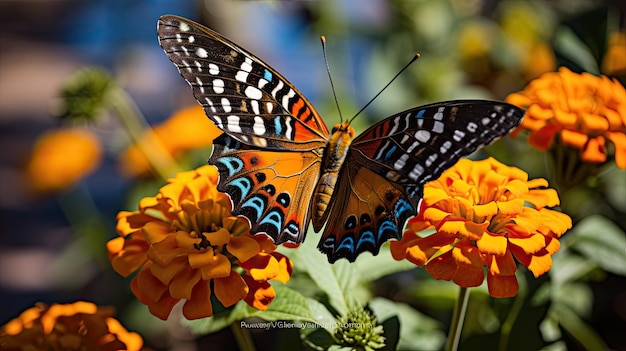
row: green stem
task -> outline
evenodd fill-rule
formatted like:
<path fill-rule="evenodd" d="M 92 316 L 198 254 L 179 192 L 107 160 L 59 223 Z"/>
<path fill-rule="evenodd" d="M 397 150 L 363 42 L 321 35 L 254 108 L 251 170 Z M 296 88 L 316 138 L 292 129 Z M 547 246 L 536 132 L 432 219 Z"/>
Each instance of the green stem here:
<path fill-rule="evenodd" d="M 108 97 L 112 107 L 116 110 L 119 119 L 132 142 L 136 144 L 147 159 L 149 163 L 154 170 L 162 179 L 166 180 L 181 170 L 179 166 L 172 157 L 167 149 L 155 138 L 143 138 L 144 132 L 150 128 L 149 125 L 138 108 L 130 97 L 122 88 L 115 87 L 110 90 Z"/>
<path fill-rule="evenodd" d="M 469 289 L 462 287 L 459 292 L 459 296 L 454 309 L 453 319 L 451 325 L 447 341 L 445 351 L 456 351 L 458 348 L 461 334 L 466 314 L 469 297 Z"/>
<path fill-rule="evenodd" d="M 509 338 L 514 325 L 521 311 L 524 304 L 527 291 L 526 283 L 522 279 L 518 279 L 519 285 L 518 293 L 512 305 L 509 313 L 506 319 L 503 323 L 501 327 L 499 343 L 498 350 L 502 351 L 506 351 L 508 348 Z"/>
<path fill-rule="evenodd" d="M 235 338 L 237 344 L 240 351 L 255 351 L 255 346 L 249 331 L 250 330 L 242 328 L 240 322 L 233 322 L 230 326 L 232 332 Z"/>

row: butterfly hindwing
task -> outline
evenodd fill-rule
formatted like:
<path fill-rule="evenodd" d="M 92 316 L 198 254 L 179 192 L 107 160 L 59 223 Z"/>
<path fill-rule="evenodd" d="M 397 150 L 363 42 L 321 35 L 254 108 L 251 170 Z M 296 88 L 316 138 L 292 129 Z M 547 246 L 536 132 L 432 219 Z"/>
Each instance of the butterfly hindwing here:
<path fill-rule="evenodd" d="M 270 149 L 314 149 L 324 145 L 328 135 L 328 130 L 318 113 L 300 92 L 281 75 L 260 59 L 235 44 L 218 33 L 184 18 L 169 15 L 160 17 L 157 29 L 160 43 L 169 58 L 176 66 L 183 78 L 189 83 L 198 102 L 203 105 L 207 115 L 220 129 L 244 143 Z"/>
<path fill-rule="evenodd" d="M 401 229 L 408 218 L 415 215 L 416 204 L 411 203 L 404 190 L 403 186 L 389 182 L 365 167 L 359 167 L 355 159 L 350 158 L 335 190 L 336 199 L 318 247 L 322 252 L 326 253 L 331 263 L 340 258 L 345 258 L 352 262 L 364 251 L 368 251 L 375 255 L 379 252 L 380 246 L 390 239 L 401 239 Z"/>
<path fill-rule="evenodd" d="M 251 225 L 251 233 L 266 233 L 278 244 L 285 242 L 299 243 L 303 241 L 309 222 L 311 197 L 320 171 L 320 157 L 311 152 L 305 151 L 277 152 L 269 150 L 261 150 L 245 144 L 226 134 L 222 135 L 214 140 L 213 150 L 209 162 L 218 168 L 219 178 L 218 190 L 229 194 L 233 205 L 233 214 L 247 218 Z"/>

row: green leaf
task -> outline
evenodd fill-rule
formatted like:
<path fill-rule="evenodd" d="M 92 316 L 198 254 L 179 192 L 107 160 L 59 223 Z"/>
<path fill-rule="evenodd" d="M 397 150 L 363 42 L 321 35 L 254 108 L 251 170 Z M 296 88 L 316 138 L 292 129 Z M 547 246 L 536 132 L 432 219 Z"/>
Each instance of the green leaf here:
<path fill-rule="evenodd" d="M 307 298 L 307 302 L 310 310 L 312 312 L 314 321 L 320 326 L 325 329 L 332 334 L 336 326 L 337 321 L 331 312 L 327 309 L 325 305 L 321 303 L 314 299 Z"/>
<path fill-rule="evenodd" d="M 626 234 L 611 221 L 600 215 L 593 215 L 584 219 L 572 229 L 570 235 L 575 236 L 575 240 L 572 247 L 600 266 L 604 270 L 624 276 L 626 276 Z"/>
<path fill-rule="evenodd" d="M 593 55 L 586 44 L 581 41 L 571 29 L 564 27 L 560 27 L 556 32 L 554 42 L 555 50 L 574 62 L 586 71 L 594 73 L 599 73 L 599 68 Z"/>
<path fill-rule="evenodd" d="M 369 306 L 375 314 L 378 320 L 385 322 L 391 318 L 398 317 L 400 328 L 398 345 L 398 349 L 433 350 L 441 349 L 445 341 L 446 337 L 439 322 L 419 312 L 408 305 L 403 303 L 396 303 L 390 300 L 382 298 L 375 298 L 369 302 Z"/>
<path fill-rule="evenodd" d="M 583 350 L 594 351 L 608 350 L 608 347 L 597 333 L 588 325 L 572 310 L 567 305 L 556 302 L 552 306 L 551 312 L 558 321 L 562 328 L 572 337 L 579 342 Z"/>
<path fill-rule="evenodd" d="M 389 245 L 387 244 L 382 246 L 378 255 L 376 256 L 365 254 L 358 258 L 354 264 L 359 283 L 368 283 L 376 280 L 382 277 L 395 273 L 413 269 L 417 266 L 407 260 L 395 261 L 391 255 Z"/>
<path fill-rule="evenodd" d="M 254 312 L 250 314 L 268 321 L 286 320 L 295 321 L 300 321 L 304 320 L 309 321 L 315 321 L 314 315 L 308 305 L 308 299 L 298 292 L 281 284 L 275 284 L 274 288 L 276 292 L 276 296 L 266 311 L 253 310 Z"/>
<path fill-rule="evenodd" d="M 351 277 L 353 268 L 342 261 L 338 262 L 334 266 L 329 263 L 324 255 L 317 250 L 314 240 L 307 240 L 295 250 L 290 250 L 287 254 L 294 263 L 295 269 L 305 271 L 319 287 L 328 297 L 331 305 L 339 314 L 344 315 L 347 313 L 349 304 L 344 293 L 345 289 L 349 290 L 352 283 Z"/>

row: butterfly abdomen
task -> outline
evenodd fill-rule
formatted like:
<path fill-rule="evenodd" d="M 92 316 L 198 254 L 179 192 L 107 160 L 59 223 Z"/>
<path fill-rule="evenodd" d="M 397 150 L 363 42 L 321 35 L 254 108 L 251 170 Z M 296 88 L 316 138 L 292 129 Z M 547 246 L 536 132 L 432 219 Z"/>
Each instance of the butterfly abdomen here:
<path fill-rule="evenodd" d="M 316 231 L 320 230 L 326 221 L 329 214 L 330 207 L 332 207 L 331 199 L 340 171 L 348 153 L 349 147 L 355 134 L 354 129 L 350 126 L 348 120 L 335 126 L 332 131 L 332 134 L 327 144 L 323 158 L 320 174 L 320 178 L 314 192 L 312 206 L 313 210 L 312 217 L 313 226 Z"/>

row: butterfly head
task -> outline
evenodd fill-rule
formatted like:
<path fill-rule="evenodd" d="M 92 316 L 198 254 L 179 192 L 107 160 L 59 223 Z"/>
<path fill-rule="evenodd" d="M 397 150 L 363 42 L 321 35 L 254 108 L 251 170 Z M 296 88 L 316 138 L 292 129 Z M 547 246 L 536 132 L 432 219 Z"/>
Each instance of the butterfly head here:
<path fill-rule="evenodd" d="M 340 123 L 335 125 L 332 129 L 331 135 L 332 134 L 340 133 L 343 134 L 348 134 L 352 139 L 355 135 L 355 131 L 351 125 L 350 127 L 350 121 L 344 121 Z"/>

